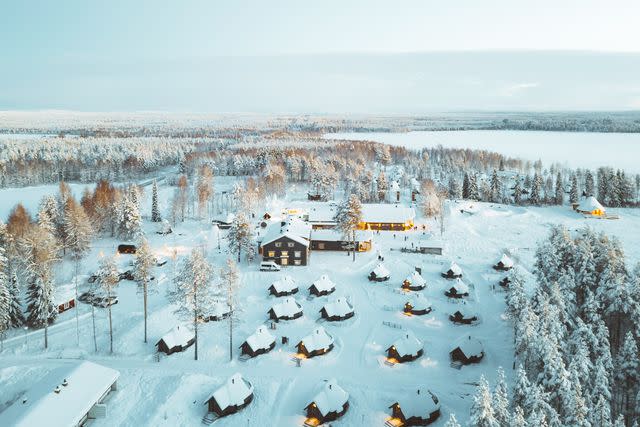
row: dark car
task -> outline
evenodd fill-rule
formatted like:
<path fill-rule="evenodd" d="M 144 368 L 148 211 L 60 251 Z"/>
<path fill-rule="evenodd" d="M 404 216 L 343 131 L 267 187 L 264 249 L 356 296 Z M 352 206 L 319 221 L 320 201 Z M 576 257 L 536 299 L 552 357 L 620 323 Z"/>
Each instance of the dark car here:
<path fill-rule="evenodd" d="M 93 301 L 96 297 L 92 292 L 84 292 L 78 296 L 78 300 L 85 303 L 92 303 Z"/>
<path fill-rule="evenodd" d="M 132 244 L 120 244 L 119 246 L 118 244 L 117 252 L 121 254 L 135 254 L 137 250 L 136 246 Z"/>
<path fill-rule="evenodd" d="M 119 279 L 120 281 L 124 280 L 128 280 L 132 281 L 135 280 L 132 270 L 127 270 L 127 271 L 119 273 Z"/>
<path fill-rule="evenodd" d="M 94 301 L 94 305 L 98 307 L 106 308 L 110 306 L 114 305 L 118 303 L 118 298 L 114 296 L 109 296 L 111 297 L 100 297 L 95 299 Z"/>

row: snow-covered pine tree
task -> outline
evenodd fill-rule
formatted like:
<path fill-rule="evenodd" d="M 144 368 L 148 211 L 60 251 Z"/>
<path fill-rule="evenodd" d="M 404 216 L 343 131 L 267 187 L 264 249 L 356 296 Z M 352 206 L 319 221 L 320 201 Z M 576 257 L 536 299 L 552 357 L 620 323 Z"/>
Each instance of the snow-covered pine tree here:
<path fill-rule="evenodd" d="M 253 234 L 250 225 L 244 213 L 240 212 L 235 217 L 233 220 L 227 236 L 229 247 L 229 251 L 232 253 L 237 253 L 237 262 L 241 262 L 241 255 L 242 251 L 248 251 L 252 248 Z"/>
<path fill-rule="evenodd" d="M 161 222 L 162 220 L 158 205 L 158 191 L 157 182 L 154 178 L 152 189 L 152 207 L 151 218 L 152 222 Z"/>
<path fill-rule="evenodd" d="M 44 340 L 45 348 L 48 348 L 48 325 L 56 319 L 58 313 L 54 300 L 55 287 L 53 281 L 53 265 L 58 260 L 57 256 L 58 248 L 54 237 L 47 231 L 37 226 L 32 226 L 20 242 L 22 257 L 21 261 L 24 268 L 24 274 L 28 288 L 27 324 L 33 328 L 45 326 Z"/>
<path fill-rule="evenodd" d="M 496 170 L 494 169 L 491 177 L 490 184 L 490 195 L 489 200 L 494 203 L 502 202 L 502 184 Z"/>
<path fill-rule="evenodd" d="M 562 417 L 563 425 L 579 427 L 591 427 L 591 423 L 589 421 L 589 409 L 586 401 L 583 395 L 581 382 L 576 365 L 572 365 L 570 372 L 571 387 L 563 397 L 562 408 Z"/>
<path fill-rule="evenodd" d="M 561 173 L 559 172 L 558 172 L 556 177 L 555 188 L 555 192 L 554 203 L 558 205 L 563 205 L 564 201 L 564 187 Z"/>
<path fill-rule="evenodd" d="M 470 197 L 470 179 L 469 175 L 466 171 L 463 179 L 462 194 L 462 198 L 465 199 L 469 199 Z"/>
<path fill-rule="evenodd" d="M 195 336 L 194 358 L 198 361 L 198 325 L 201 320 L 208 316 L 208 311 L 222 293 L 220 285 L 212 283 L 213 275 L 213 269 L 204 256 L 201 249 L 195 247 L 189 256 L 183 262 L 177 277 L 176 278 L 176 290 L 170 294 L 170 298 L 176 309 L 176 313 L 182 317 L 192 322 Z"/>
<path fill-rule="evenodd" d="M 529 199 L 530 203 L 536 206 L 540 206 L 542 199 L 542 177 L 536 172 L 534 175 L 533 181 L 531 186 L 531 190 Z"/>
<path fill-rule="evenodd" d="M 105 257 L 100 260 L 99 267 L 96 274 L 97 278 L 97 282 L 100 287 L 101 294 L 110 300 L 114 295 L 114 291 L 119 282 L 119 274 L 114 257 Z M 113 334 L 112 311 L 111 303 L 108 306 L 109 329 L 110 347 L 110 353 L 113 353 Z"/>
<path fill-rule="evenodd" d="M 449 196 L 452 199 L 456 199 L 460 198 L 460 188 L 458 182 L 455 177 L 455 176 L 451 175 L 449 178 L 448 184 L 448 188 Z"/>
<path fill-rule="evenodd" d="M 379 201 L 383 201 L 385 200 L 388 189 L 388 184 L 387 179 L 383 171 L 380 171 L 376 181 L 376 186 L 377 190 L 378 198 Z"/>
<path fill-rule="evenodd" d="M 640 389 L 640 363 L 637 344 L 631 331 L 626 334 L 622 347 L 616 356 L 615 361 L 616 398 L 613 400 L 617 403 L 618 412 L 626 415 L 630 420 L 633 416 L 635 402 L 635 398 Z"/>
<path fill-rule="evenodd" d="M 586 170 L 585 176 L 584 193 L 587 197 L 595 195 L 594 190 L 595 185 L 594 182 L 594 178 L 592 173 L 590 170 Z"/>
<path fill-rule="evenodd" d="M 495 416 L 489 385 L 483 374 L 482 375 L 476 388 L 476 392 L 474 396 L 470 411 L 470 423 L 475 427 L 499 427 L 500 425 Z"/>
<path fill-rule="evenodd" d="M 509 403 L 508 388 L 506 382 L 505 374 L 503 369 L 499 366 L 497 381 L 492 396 L 492 404 L 494 411 L 495 418 L 500 426 L 505 426 L 509 425 L 510 416 Z"/>
<path fill-rule="evenodd" d="M 19 327 L 25 324 L 26 320 L 23 312 L 17 275 L 15 272 L 12 272 L 11 277 L 9 281 L 8 287 L 10 296 L 9 315 L 11 322 L 11 327 Z"/>
<path fill-rule="evenodd" d="M 134 277 L 138 284 L 142 287 L 144 312 L 144 342 L 147 343 L 147 328 L 148 306 L 148 285 L 151 279 L 152 274 L 152 270 L 155 265 L 155 258 L 147 242 L 146 238 L 142 237 L 136 251 L 133 272 Z"/>
<path fill-rule="evenodd" d="M 480 193 L 477 181 L 478 178 L 476 174 L 471 174 L 469 178 L 469 199 L 479 201 L 480 199 Z"/>
<path fill-rule="evenodd" d="M 523 409 L 519 406 L 516 406 L 513 411 L 510 418 L 510 422 L 504 426 L 515 427 L 528 427 L 527 421 L 526 421 Z"/>
<path fill-rule="evenodd" d="M 60 215 L 58 209 L 57 203 L 54 197 L 49 195 L 44 197 L 41 202 L 39 208 L 37 221 L 39 226 L 47 231 L 53 235 L 55 235 L 56 231 L 56 224 L 58 223 Z"/>
<path fill-rule="evenodd" d="M 461 427 L 461 426 L 458 422 L 455 416 L 455 414 L 451 413 L 448 420 L 447 421 L 444 426 L 445 427 Z"/>
<path fill-rule="evenodd" d="M 529 381 L 525 369 L 521 363 L 516 370 L 516 376 L 515 383 L 513 387 L 511 402 L 511 408 L 514 409 L 517 407 L 524 408 L 529 394 L 529 390 L 531 386 Z"/>
<path fill-rule="evenodd" d="M 131 198 L 132 190 L 127 194 L 123 195 L 119 211 L 118 234 L 121 238 L 128 240 L 136 239 L 142 233 L 141 224 L 142 226 L 142 221 L 137 202 Z"/>
<path fill-rule="evenodd" d="M 513 203 L 516 205 L 520 205 L 522 201 L 522 190 L 520 177 L 518 174 L 515 179 L 512 196 L 513 198 Z"/>
<path fill-rule="evenodd" d="M 573 204 L 578 203 L 579 199 L 579 194 L 577 177 L 574 173 L 571 177 L 571 183 L 569 195 L 569 200 L 571 204 Z"/>
<path fill-rule="evenodd" d="M 350 249 L 353 253 L 353 261 L 355 261 L 355 253 L 357 249 L 355 246 L 356 238 L 356 232 L 358 225 L 362 220 L 362 207 L 359 199 L 355 195 L 351 195 L 348 199 L 344 201 L 338 206 L 335 217 L 338 229 L 340 230 L 345 238 L 351 238 L 351 247 Z"/>
<path fill-rule="evenodd" d="M 12 326 L 12 320 L 10 315 L 11 305 L 11 295 L 9 289 L 9 279 L 7 273 L 7 260 L 4 254 L 4 248 L 0 245 L 0 352 L 3 348 L 5 332 Z"/>

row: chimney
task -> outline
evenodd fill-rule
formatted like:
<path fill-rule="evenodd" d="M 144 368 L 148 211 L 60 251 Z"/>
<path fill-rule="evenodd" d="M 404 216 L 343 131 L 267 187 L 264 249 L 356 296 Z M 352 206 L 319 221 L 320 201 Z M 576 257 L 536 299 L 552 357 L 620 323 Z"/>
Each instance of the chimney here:
<path fill-rule="evenodd" d="M 420 389 L 418 389 L 417 392 L 418 395 L 420 395 Z"/>
<path fill-rule="evenodd" d="M 66 387 L 68 384 L 68 382 L 66 378 L 65 378 L 62 383 L 62 385 Z"/>
<path fill-rule="evenodd" d="M 61 390 L 59 386 L 56 386 L 56 388 L 54 390 L 55 393 L 58 394 L 59 394 Z"/>

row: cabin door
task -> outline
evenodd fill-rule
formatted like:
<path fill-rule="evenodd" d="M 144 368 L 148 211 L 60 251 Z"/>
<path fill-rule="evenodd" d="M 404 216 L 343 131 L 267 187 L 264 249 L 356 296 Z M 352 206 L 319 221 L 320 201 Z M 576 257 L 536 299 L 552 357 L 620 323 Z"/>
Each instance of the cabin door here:
<path fill-rule="evenodd" d="M 285 266 L 288 265 L 288 259 L 287 257 L 283 257 L 282 259 L 281 257 L 281 265 Z"/>

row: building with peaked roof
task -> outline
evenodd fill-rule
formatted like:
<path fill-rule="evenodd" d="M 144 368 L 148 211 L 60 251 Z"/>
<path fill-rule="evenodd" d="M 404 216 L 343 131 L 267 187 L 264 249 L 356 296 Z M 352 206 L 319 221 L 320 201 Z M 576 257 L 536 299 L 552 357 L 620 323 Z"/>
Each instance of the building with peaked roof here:
<path fill-rule="evenodd" d="M 396 362 L 401 363 L 412 361 L 422 356 L 424 351 L 423 348 L 423 342 L 417 338 L 413 332 L 408 331 L 398 339 L 386 350 L 388 358 Z"/>
<path fill-rule="evenodd" d="M 606 210 L 594 196 L 589 196 L 584 198 L 583 198 L 575 209 L 576 211 L 585 215 L 589 215 L 597 217 L 601 217 L 605 216 Z"/>
<path fill-rule="evenodd" d="M 324 305 L 320 311 L 322 318 L 328 321 L 340 321 L 348 319 L 354 316 L 355 312 L 354 308 L 348 300 L 344 297 L 340 297 L 335 300 Z"/>
<path fill-rule="evenodd" d="M 446 268 L 441 272 L 441 276 L 448 279 L 452 279 L 461 278 L 463 275 L 462 269 L 459 267 L 455 261 L 452 261 L 448 267 L 444 267 Z"/>
<path fill-rule="evenodd" d="M 438 397 L 429 390 L 418 388 L 416 393 L 408 395 L 393 403 L 389 408 L 392 409 L 392 417 L 400 422 L 398 423 L 391 423 L 391 425 L 413 426 L 426 426 L 436 421 L 440 415 L 440 403 Z"/>
<path fill-rule="evenodd" d="M 48 426 L 55 427 L 82 426 L 90 419 L 108 417 L 107 406 L 105 402 L 108 395 L 117 388 L 117 381 L 120 375 L 118 371 L 92 362 L 84 361 L 76 364 L 66 364 L 52 370 L 26 391 L 12 404 L 0 413 L 0 425 L 16 427 Z"/>
<path fill-rule="evenodd" d="M 311 225 L 295 217 L 291 217 L 285 221 L 274 222 L 268 226 L 264 234 L 260 239 L 258 251 L 263 257 L 263 261 L 273 261 L 283 266 L 290 265 L 307 265 L 310 243 Z"/>
<path fill-rule="evenodd" d="M 413 208 L 396 203 L 397 204 L 362 204 L 362 220 L 357 227 L 363 230 L 374 230 L 405 231 L 414 228 L 415 212 Z"/>
<path fill-rule="evenodd" d="M 211 394 L 205 402 L 208 406 L 209 412 L 213 412 L 220 417 L 231 415 L 239 411 L 250 404 L 253 399 L 253 393 L 254 389 L 251 383 L 243 378 L 239 372 L 232 376 L 219 388 Z"/>
<path fill-rule="evenodd" d="M 461 324 L 471 324 L 477 321 L 478 317 L 476 313 L 468 308 L 466 305 L 461 305 L 454 310 L 449 316 L 449 320 L 454 323 Z"/>
<path fill-rule="evenodd" d="M 509 257 L 505 254 L 503 254 L 499 261 L 493 266 L 494 269 L 498 271 L 507 271 L 513 268 L 514 264 L 511 258 Z"/>
<path fill-rule="evenodd" d="M 244 343 L 240 346 L 241 354 L 245 354 L 251 357 L 255 357 L 261 354 L 269 353 L 275 346 L 275 338 L 264 325 L 260 325 L 252 335 L 248 337 Z"/>
<path fill-rule="evenodd" d="M 415 294 L 417 295 L 410 299 L 405 303 L 403 310 L 405 314 L 418 315 L 424 315 L 430 313 L 432 310 L 431 302 L 427 298 L 423 297 L 419 294 Z"/>
<path fill-rule="evenodd" d="M 309 287 L 309 291 L 311 295 L 320 296 L 324 296 L 328 295 L 332 293 L 336 290 L 336 286 L 334 282 L 324 273 L 320 278 L 313 282 L 311 286 Z"/>
<path fill-rule="evenodd" d="M 402 282 L 402 288 L 406 290 L 416 291 L 423 290 L 426 286 L 426 281 L 421 275 L 418 271 L 414 271 Z"/>
<path fill-rule="evenodd" d="M 296 319 L 302 317 L 303 313 L 302 307 L 295 299 L 291 297 L 286 297 L 283 301 L 272 306 L 268 313 L 270 318 L 271 319 L 276 321 L 283 320 L 291 320 Z"/>
<path fill-rule="evenodd" d="M 164 335 L 162 337 L 156 344 L 156 346 L 159 352 L 163 352 L 169 355 L 176 352 L 182 352 L 195 343 L 195 335 L 193 331 L 184 325 L 178 325 Z"/>
<path fill-rule="evenodd" d="M 305 357 L 309 358 L 325 354 L 331 351 L 334 347 L 334 339 L 321 325 L 311 333 L 303 338 L 296 346 L 298 354 L 304 355 Z"/>
<path fill-rule="evenodd" d="M 465 364 L 478 363 L 484 356 L 484 349 L 482 343 L 469 335 L 460 338 L 455 342 L 450 353 L 451 360 Z"/>
<path fill-rule="evenodd" d="M 459 277 L 450 288 L 443 293 L 450 298 L 461 298 L 469 296 L 469 287 L 462 281 Z"/>
<path fill-rule="evenodd" d="M 376 266 L 370 273 L 368 277 L 369 281 L 373 281 L 380 282 L 389 280 L 390 276 L 390 272 L 381 261 Z"/>
<path fill-rule="evenodd" d="M 298 286 L 293 278 L 288 275 L 286 275 L 281 278 L 275 281 L 268 289 L 269 293 L 277 297 L 289 296 L 298 292 Z"/>
<path fill-rule="evenodd" d="M 319 425 L 334 421 L 344 415 L 347 411 L 349 407 L 349 394 L 339 385 L 335 379 L 331 379 L 324 384 L 321 390 L 305 408 L 306 412 L 308 418 L 316 421 L 310 421 L 309 425 Z"/>

